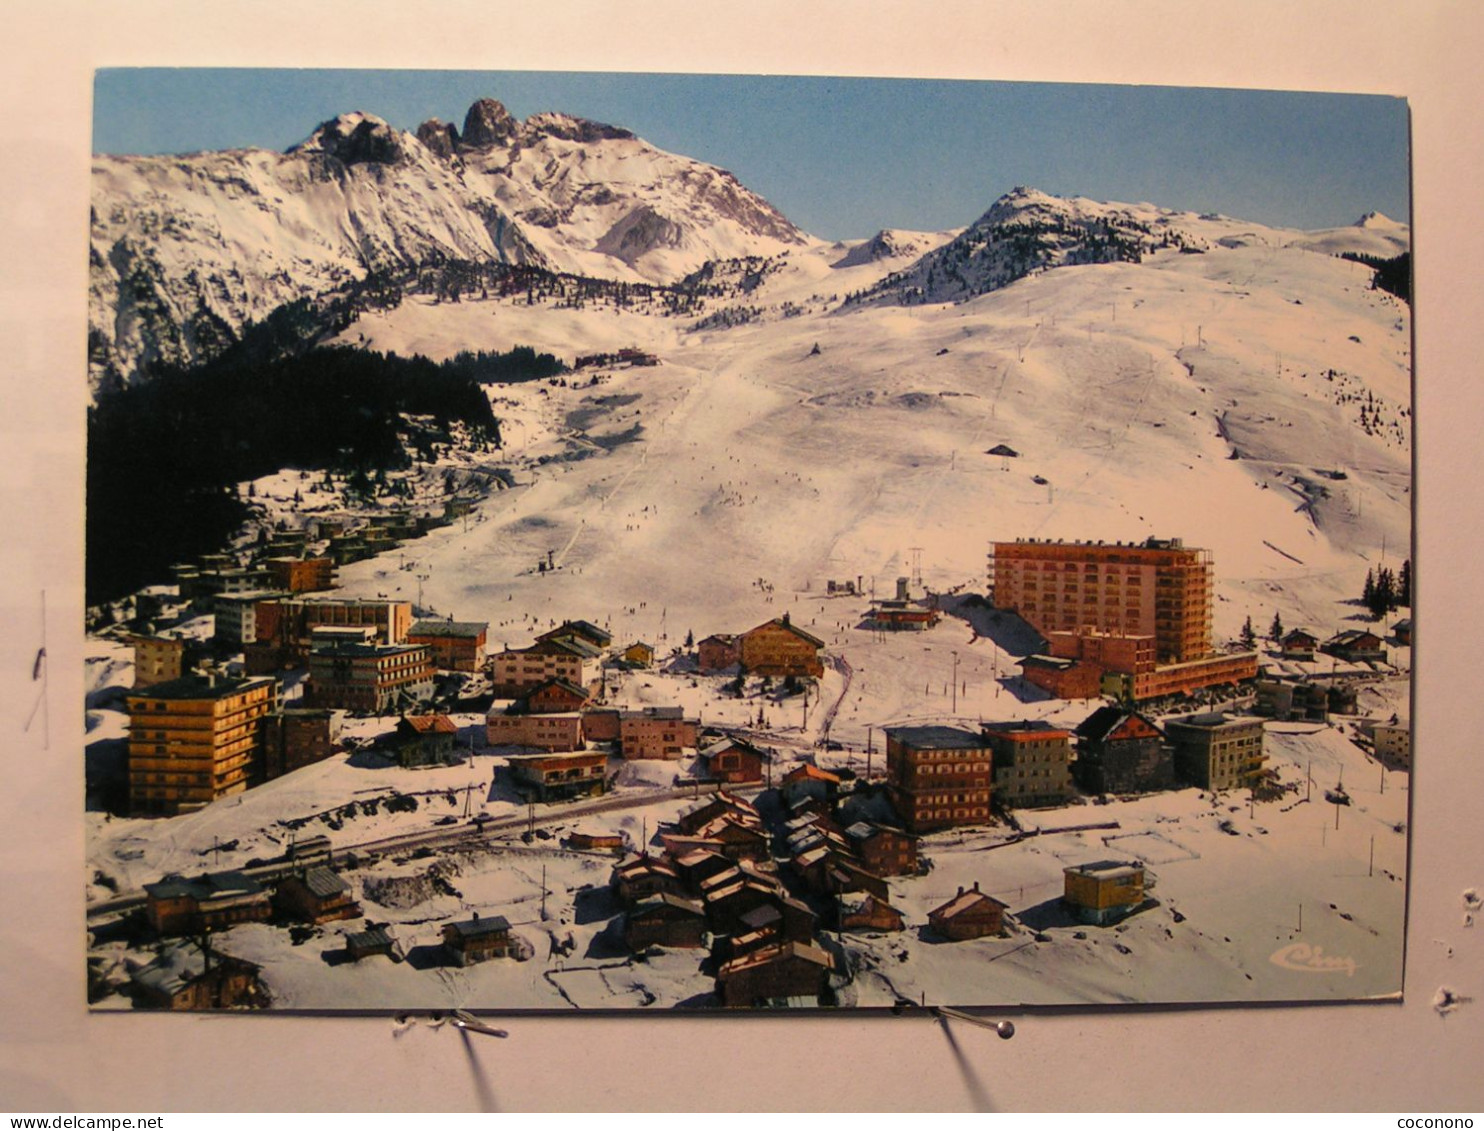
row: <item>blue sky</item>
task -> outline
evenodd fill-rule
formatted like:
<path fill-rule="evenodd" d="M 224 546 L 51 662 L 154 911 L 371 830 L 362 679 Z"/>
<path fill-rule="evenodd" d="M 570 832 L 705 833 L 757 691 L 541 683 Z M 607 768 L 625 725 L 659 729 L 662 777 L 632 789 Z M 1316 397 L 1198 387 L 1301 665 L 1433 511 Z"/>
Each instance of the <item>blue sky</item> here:
<path fill-rule="evenodd" d="M 95 84 L 94 151 L 112 153 L 165 153 L 248 146 L 286 149 L 336 113 L 364 109 L 408 130 L 432 116 L 461 125 L 467 106 L 479 97 L 496 97 L 519 117 L 554 109 L 629 128 L 657 146 L 726 167 L 806 230 L 826 238 L 864 237 L 883 227 L 935 230 L 966 225 L 1009 188 L 1024 184 L 1054 193 L 1212 211 L 1270 224 L 1313 229 L 1350 223 L 1372 209 L 1406 221 L 1409 209 L 1407 109 L 1404 100 L 1377 96 L 1150 87 L 808 77 L 431 71 L 115 69 L 100 71 Z"/>

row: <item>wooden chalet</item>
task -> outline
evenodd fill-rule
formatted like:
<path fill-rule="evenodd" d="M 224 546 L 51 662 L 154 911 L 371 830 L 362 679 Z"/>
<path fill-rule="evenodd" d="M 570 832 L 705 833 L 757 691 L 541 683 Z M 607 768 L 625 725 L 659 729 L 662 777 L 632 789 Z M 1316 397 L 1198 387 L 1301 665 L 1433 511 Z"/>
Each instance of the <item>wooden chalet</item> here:
<path fill-rule="evenodd" d="M 767 859 L 771 854 L 771 837 L 767 831 L 757 825 L 744 822 L 728 814 L 723 814 L 700 828 L 689 837 L 678 837 L 662 834 L 662 840 L 676 855 L 691 847 L 704 846 L 711 847 L 733 861 Z"/>
<path fill-rule="evenodd" d="M 568 643 L 575 639 L 582 640 L 592 649 L 600 651 L 609 647 L 612 643 L 612 634 L 600 627 L 586 620 L 567 620 L 555 628 L 536 637 L 538 642 L 557 641 Z"/>
<path fill-rule="evenodd" d="M 683 894 L 690 882 L 682 877 L 675 864 L 667 858 L 645 854 L 615 866 L 611 874 L 610 885 L 616 898 L 626 907 L 631 907 L 660 893 Z"/>
<path fill-rule="evenodd" d="M 555 677 L 544 682 L 531 689 L 518 701 L 517 708 L 520 713 L 531 714 L 548 714 L 578 712 L 588 704 L 590 696 L 585 688 L 565 678 Z"/>
<path fill-rule="evenodd" d="M 165 947 L 151 962 L 132 973 L 131 985 L 136 1006 L 143 1009 L 198 1010 L 267 1006 L 269 997 L 259 978 L 261 966 L 190 942 L 182 942 Z"/>
<path fill-rule="evenodd" d="M 603 834 L 575 831 L 567 836 L 563 842 L 564 846 L 570 849 L 580 851 L 604 851 L 622 854 L 628 844 L 626 834 Z"/>
<path fill-rule="evenodd" d="M 384 955 L 390 958 L 394 957 L 395 939 L 386 928 L 369 928 L 365 931 L 348 933 L 345 938 L 345 953 L 350 961 L 357 962 L 365 958 L 377 955 Z"/>
<path fill-rule="evenodd" d="M 824 642 L 793 624 L 786 612 L 782 617 L 761 624 L 740 636 L 741 662 L 750 675 L 775 677 L 820 677 L 823 673 L 823 662 L 820 655 Z"/>
<path fill-rule="evenodd" d="M 740 876 L 727 883 L 721 883 L 707 891 L 703 884 L 703 899 L 708 920 L 717 932 L 728 934 L 739 933 L 748 929 L 744 917 L 760 907 L 778 908 L 781 892 L 777 886 L 749 876 Z"/>
<path fill-rule="evenodd" d="M 1392 627 L 1393 636 L 1398 645 L 1411 647 L 1413 640 L 1412 618 L 1408 617 L 1397 621 Z"/>
<path fill-rule="evenodd" d="M 624 925 L 624 941 L 630 950 L 637 951 L 653 946 L 684 948 L 702 947 L 708 929 L 706 910 L 701 902 L 669 892 L 660 892 L 637 903 L 626 917 Z"/>
<path fill-rule="evenodd" d="M 327 922 L 361 917 L 362 909 L 352 898 L 350 886 L 344 879 L 327 867 L 318 866 L 306 869 L 302 875 L 293 875 L 280 882 L 274 894 L 273 903 L 284 913 L 317 925 Z"/>
<path fill-rule="evenodd" d="M 841 780 L 838 776 L 811 764 L 801 764 L 784 776 L 779 786 L 779 792 L 786 805 L 792 804 L 799 796 L 806 796 L 820 800 L 831 801 L 838 792 Z"/>
<path fill-rule="evenodd" d="M 399 765 L 408 768 L 448 765 L 464 761 L 456 746 L 458 728 L 446 714 L 405 715 L 398 722 L 392 741 Z"/>
<path fill-rule="evenodd" d="M 842 895 L 836 898 L 836 918 L 840 930 L 883 931 L 900 931 L 905 929 L 905 921 L 901 912 L 894 908 L 885 900 L 869 892 L 858 895 Z"/>
<path fill-rule="evenodd" d="M 238 923 L 264 921 L 271 917 L 272 907 L 269 893 L 255 880 L 238 871 L 224 871 L 187 879 L 173 874 L 155 883 L 145 885 L 147 922 L 162 936 L 196 934 L 209 930 L 222 930 Z"/>
<path fill-rule="evenodd" d="M 714 634 L 700 641 L 697 646 L 697 661 L 699 671 L 703 674 L 712 674 L 723 671 L 736 665 L 741 661 L 741 648 L 740 639 L 732 634 Z"/>
<path fill-rule="evenodd" d="M 728 736 L 702 747 L 699 751 L 705 775 L 709 779 L 731 785 L 760 784 L 764 781 L 766 768 L 771 760 L 770 753 L 737 736 Z"/>
<path fill-rule="evenodd" d="M 959 888 L 955 897 L 929 913 L 929 926 L 937 934 L 950 941 L 961 941 L 1004 933 L 1003 913 L 1009 905 L 980 892 L 977 880 L 971 889 Z"/>
<path fill-rule="evenodd" d="M 916 875 L 918 868 L 917 837 L 902 830 L 861 820 L 845 829 L 845 834 L 864 869 L 878 876 Z"/>
<path fill-rule="evenodd" d="M 829 1004 L 832 1000 L 830 981 L 835 966 L 828 952 L 810 943 L 794 941 L 757 949 L 724 963 L 718 969 L 716 977 L 716 994 L 722 1005 L 728 1007 L 752 1007 L 796 1004 L 810 1006 Z"/>
<path fill-rule="evenodd" d="M 1313 661 L 1319 646 L 1319 640 L 1315 635 L 1301 628 L 1294 628 L 1281 637 L 1279 653 L 1280 658 L 1301 661 Z"/>
<path fill-rule="evenodd" d="M 1075 728 L 1076 757 L 1072 765 L 1073 774 L 1081 789 L 1094 794 L 1150 792 L 1171 789 L 1175 783 L 1173 751 L 1162 730 L 1146 716 L 1119 706 L 1102 706 Z"/>
<path fill-rule="evenodd" d="M 467 966 L 495 958 L 511 957 L 522 960 L 528 956 L 519 938 L 512 934 L 508 920 L 502 916 L 481 916 L 476 912 L 470 920 L 448 923 L 442 928 L 443 946 L 450 960 L 458 966 Z"/>
<path fill-rule="evenodd" d="M 724 790 L 718 790 L 705 804 L 678 817 L 675 823 L 680 832 L 690 836 L 719 817 L 729 815 L 742 824 L 761 826 L 761 819 L 754 805 L 743 798 Z"/>
<path fill-rule="evenodd" d="M 1364 629 L 1353 629 L 1340 632 L 1325 642 L 1320 650 L 1326 654 L 1351 662 L 1385 662 L 1387 657 L 1381 638 L 1376 634 Z"/>

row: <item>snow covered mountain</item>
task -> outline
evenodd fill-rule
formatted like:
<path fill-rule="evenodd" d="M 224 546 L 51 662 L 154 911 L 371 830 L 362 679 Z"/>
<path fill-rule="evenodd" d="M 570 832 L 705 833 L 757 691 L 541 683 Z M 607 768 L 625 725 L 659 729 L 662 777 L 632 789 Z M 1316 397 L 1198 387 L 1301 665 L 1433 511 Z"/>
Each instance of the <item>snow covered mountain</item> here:
<path fill-rule="evenodd" d="M 554 270 L 628 281 L 675 281 L 712 259 L 771 253 L 809 242 L 784 216 L 722 169 L 657 149 L 623 129 L 553 113 L 517 121 L 495 100 L 480 100 L 469 109 L 462 130 L 433 119 L 409 134 L 368 113 L 347 114 L 321 124 L 306 141 L 284 153 L 253 149 L 152 157 L 98 156 L 93 165 L 89 369 L 94 387 L 109 373 L 127 381 L 147 362 L 191 363 L 211 356 L 235 340 L 244 325 L 295 299 L 324 294 L 378 271 L 396 271 L 451 259 L 538 265 Z"/>
<path fill-rule="evenodd" d="M 1102 203 L 1084 198 L 1059 198 L 1031 188 L 1018 187 L 995 202 L 980 218 L 942 247 L 853 297 L 852 301 L 912 303 L 957 302 L 1001 288 L 1028 275 L 1051 268 L 1084 264 L 1138 262 L 1156 250 L 1172 248 L 1194 254 L 1219 246 L 1303 247 L 1328 254 L 1355 252 L 1387 258 L 1408 250 L 1408 228 L 1377 213 L 1369 213 L 1353 226 L 1310 233 L 1264 227 L 1218 215 L 1176 211 L 1147 204 Z M 876 249 L 889 234 L 884 232 L 859 253 L 881 258 Z"/>

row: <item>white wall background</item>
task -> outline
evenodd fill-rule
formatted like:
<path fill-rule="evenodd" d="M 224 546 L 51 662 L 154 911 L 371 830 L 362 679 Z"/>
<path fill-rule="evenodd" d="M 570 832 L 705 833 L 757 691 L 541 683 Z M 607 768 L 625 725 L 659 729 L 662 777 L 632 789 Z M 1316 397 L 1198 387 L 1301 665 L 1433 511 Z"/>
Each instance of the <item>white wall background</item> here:
<path fill-rule="evenodd" d="M 1484 10 L 1471 1 L 1134 0 L 940 3 L 632 0 L 628 3 L 344 0 L 200 4 L 194 0 L 8 0 L 0 29 L 0 785 L 0 1109 L 41 1111 L 262 1110 L 767 1110 L 1368 1109 L 1440 1112 L 1484 1109 L 1484 922 L 1465 928 L 1462 891 L 1484 888 L 1484 852 L 1476 829 L 1484 792 L 1476 645 L 1484 639 L 1477 451 L 1484 387 L 1477 356 L 1484 236 L 1480 188 Z M 957 1052 L 932 1021 L 887 1018 L 509 1018 L 504 1042 L 418 1027 L 395 1039 L 387 1018 L 90 1016 L 84 1007 L 79 652 L 89 129 L 92 69 L 107 65 L 230 65 L 767 72 L 1113 82 L 1377 92 L 1409 97 L 1413 111 L 1416 365 L 1418 648 L 1412 888 L 1404 1005 L 1023 1015 L 1014 1041 L 956 1025 Z M 1058 1090 L 1062 1064 L 1110 1065 L 1099 1094 Z M 49 699 L 25 731 L 40 686 L 31 681 L 46 590 Z M 1441 986 L 1478 1000 L 1442 1017 L 1431 1004 Z M 580 1075 L 542 1071 L 582 1047 Z"/>

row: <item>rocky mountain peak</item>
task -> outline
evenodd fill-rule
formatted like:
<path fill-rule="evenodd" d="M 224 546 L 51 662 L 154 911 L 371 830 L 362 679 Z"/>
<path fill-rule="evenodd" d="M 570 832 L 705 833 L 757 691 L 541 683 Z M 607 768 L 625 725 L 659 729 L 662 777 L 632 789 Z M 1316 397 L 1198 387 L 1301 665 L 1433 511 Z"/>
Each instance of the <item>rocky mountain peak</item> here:
<path fill-rule="evenodd" d="M 456 127 L 450 123 L 445 123 L 437 118 L 431 118 L 419 125 L 416 132 L 417 139 L 435 155 L 445 159 L 452 158 L 459 143 L 459 135 Z"/>
<path fill-rule="evenodd" d="M 463 147 L 473 149 L 486 149 L 505 146 L 518 136 L 520 124 L 499 101 L 487 98 L 476 101 L 467 111 L 460 142 Z"/>
<path fill-rule="evenodd" d="M 405 155 L 400 133 L 381 118 L 365 113 L 351 113 L 342 115 L 320 124 L 306 141 L 296 151 L 317 150 L 348 165 L 364 163 L 394 164 L 402 160 Z"/>

